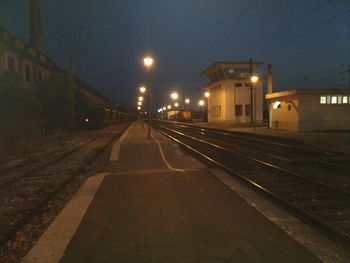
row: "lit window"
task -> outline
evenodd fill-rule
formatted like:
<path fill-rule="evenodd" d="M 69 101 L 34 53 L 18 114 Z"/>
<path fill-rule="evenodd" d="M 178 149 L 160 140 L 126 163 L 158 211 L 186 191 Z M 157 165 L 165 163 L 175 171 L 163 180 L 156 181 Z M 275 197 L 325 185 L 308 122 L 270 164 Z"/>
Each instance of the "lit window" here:
<path fill-rule="evenodd" d="M 331 96 L 327 96 L 327 104 L 330 104 L 331 102 Z"/>
<path fill-rule="evenodd" d="M 277 109 L 281 108 L 281 102 L 280 101 L 276 101 L 273 105 L 273 109 Z"/>
<path fill-rule="evenodd" d="M 338 104 L 341 104 L 342 102 L 342 96 L 340 95 L 338 95 Z"/>
<path fill-rule="evenodd" d="M 321 96 L 320 99 L 320 104 L 326 104 L 326 96 Z"/>
<path fill-rule="evenodd" d="M 335 96 L 332 96 L 331 99 L 331 104 L 337 104 L 337 98 L 339 97 Z"/>
<path fill-rule="evenodd" d="M 348 96 L 343 96 L 342 98 L 342 102 L 343 104 L 347 104 L 348 102 Z"/>

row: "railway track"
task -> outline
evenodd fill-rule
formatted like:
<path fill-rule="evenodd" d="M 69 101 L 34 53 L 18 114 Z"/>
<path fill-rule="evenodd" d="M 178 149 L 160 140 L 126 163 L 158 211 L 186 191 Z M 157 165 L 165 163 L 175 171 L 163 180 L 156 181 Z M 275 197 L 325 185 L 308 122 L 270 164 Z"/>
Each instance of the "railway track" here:
<path fill-rule="evenodd" d="M 7 243 L 15 237 L 16 233 L 22 229 L 26 225 L 30 223 L 33 218 L 44 211 L 48 204 L 72 182 L 79 175 L 86 169 L 84 168 L 93 162 L 110 146 L 113 141 L 123 133 L 130 123 L 124 123 L 116 130 L 113 128 L 109 128 L 103 133 L 99 133 L 99 136 L 91 139 L 78 147 L 71 149 L 53 160 L 49 161 L 43 165 L 32 170 L 29 174 L 25 173 L 19 173 L 22 175 L 6 183 L 6 187 L 2 187 L 0 197 L 0 201 L 2 204 L 0 222 L 0 248 L 4 248 Z"/>
<path fill-rule="evenodd" d="M 329 237 L 337 241 L 348 248 L 350 247 L 350 192 L 319 180 L 315 180 L 307 174 L 298 173 L 293 170 L 283 167 L 265 159 L 258 155 L 253 155 L 245 151 L 239 151 L 235 148 L 232 148 L 232 142 L 227 138 L 222 138 L 222 134 L 215 136 L 200 129 L 183 127 L 177 128 L 174 125 L 169 127 L 163 123 L 155 123 L 154 126 L 162 133 L 167 136 L 209 163 L 223 169 L 273 200 L 284 208 Z M 307 153 L 317 154 L 317 151 L 310 149 L 306 149 Z M 250 147 L 256 148 L 260 146 L 256 141 Z M 302 145 L 296 146 L 301 150 L 303 149 Z M 322 153 L 328 156 L 334 153 Z M 289 149 L 286 145 L 280 147 Z"/>

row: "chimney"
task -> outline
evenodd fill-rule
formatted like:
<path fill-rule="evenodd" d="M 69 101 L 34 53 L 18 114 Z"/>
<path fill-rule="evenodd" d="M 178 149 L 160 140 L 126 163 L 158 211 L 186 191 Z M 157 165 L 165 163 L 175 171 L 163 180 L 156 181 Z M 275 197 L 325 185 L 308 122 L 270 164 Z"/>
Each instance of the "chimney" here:
<path fill-rule="evenodd" d="M 40 15 L 40 0 L 29 0 L 30 2 L 30 42 L 32 46 L 41 51 L 43 51 L 43 44 L 41 28 Z"/>
<path fill-rule="evenodd" d="M 267 67 L 267 94 L 271 94 L 272 92 L 272 66 L 270 63 Z"/>

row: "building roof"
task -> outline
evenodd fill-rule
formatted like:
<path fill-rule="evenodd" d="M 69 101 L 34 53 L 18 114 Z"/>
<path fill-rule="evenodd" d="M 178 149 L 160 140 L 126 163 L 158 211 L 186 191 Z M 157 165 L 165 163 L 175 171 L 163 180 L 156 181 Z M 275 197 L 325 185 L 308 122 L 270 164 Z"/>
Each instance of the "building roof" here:
<path fill-rule="evenodd" d="M 235 66 L 240 65 L 249 66 L 249 61 L 228 61 L 224 62 L 216 62 L 211 65 L 201 72 L 201 75 L 207 75 L 221 67 L 226 66 Z M 252 62 L 253 68 L 255 68 L 260 65 L 264 64 L 264 62 L 254 62 L 254 61 Z"/>
<path fill-rule="evenodd" d="M 331 89 L 332 88 L 324 89 L 314 89 L 308 88 L 310 89 L 300 89 L 286 90 L 269 94 L 266 94 L 265 97 L 267 99 L 273 99 L 291 96 L 294 95 L 303 95 L 307 94 L 320 95 L 346 94 L 350 94 L 350 89 L 343 88 Z"/>

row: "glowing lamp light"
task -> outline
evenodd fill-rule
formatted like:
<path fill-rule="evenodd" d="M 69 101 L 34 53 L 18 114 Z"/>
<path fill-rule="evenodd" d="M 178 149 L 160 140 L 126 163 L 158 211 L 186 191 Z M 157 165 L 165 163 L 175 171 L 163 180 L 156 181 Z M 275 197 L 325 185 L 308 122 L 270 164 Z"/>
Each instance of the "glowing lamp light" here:
<path fill-rule="evenodd" d="M 178 105 L 180 104 L 176 102 L 174 105 L 176 107 L 180 106 Z"/>
<path fill-rule="evenodd" d="M 141 96 L 137 99 L 142 102 L 143 101 L 143 97 Z"/>
<path fill-rule="evenodd" d="M 85 118 L 85 122 L 88 123 L 89 122 L 89 118 Z"/>
<path fill-rule="evenodd" d="M 143 93 L 146 91 L 146 88 L 143 86 L 140 87 L 140 92 Z"/>
<path fill-rule="evenodd" d="M 174 92 L 171 94 L 171 98 L 175 100 L 178 99 L 178 93 Z"/>
<path fill-rule="evenodd" d="M 281 108 L 281 102 L 280 101 L 276 101 L 273 105 L 273 109 L 276 109 Z"/>
<path fill-rule="evenodd" d="M 161 108 L 163 109 L 164 112 L 166 109 L 166 107 Z"/>
<path fill-rule="evenodd" d="M 171 105 L 168 105 L 167 108 L 170 109 L 171 109 Z"/>
<path fill-rule="evenodd" d="M 138 101 L 138 105 L 141 106 L 142 104 L 142 102 L 140 101 Z"/>
<path fill-rule="evenodd" d="M 252 76 L 251 78 L 251 82 L 254 83 L 255 83 L 259 80 L 258 76 Z"/>
<path fill-rule="evenodd" d="M 188 104 L 190 103 L 190 99 L 186 98 L 188 99 L 185 99 L 185 103 Z"/>
<path fill-rule="evenodd" d="M 149 57 L 145 57 L 144 60 L 144 65 L 148 67 L 152 66 L 153 64 L 153 58 Z"/>
<path fill-rule="evenodd" d="M 205 92 L 204 95 L 207 99 L 210 95 L 210 92 Z"/>
<path fill-rule="evenodd" d="M 204 104 L 204 100 L 200 100 L 199 102 L 199 106 L 203 106 Z"/>
<path fill-rule="evenodd" d="M 139 110 L 142 108 L 139 106 L 136 108 Z"/>

